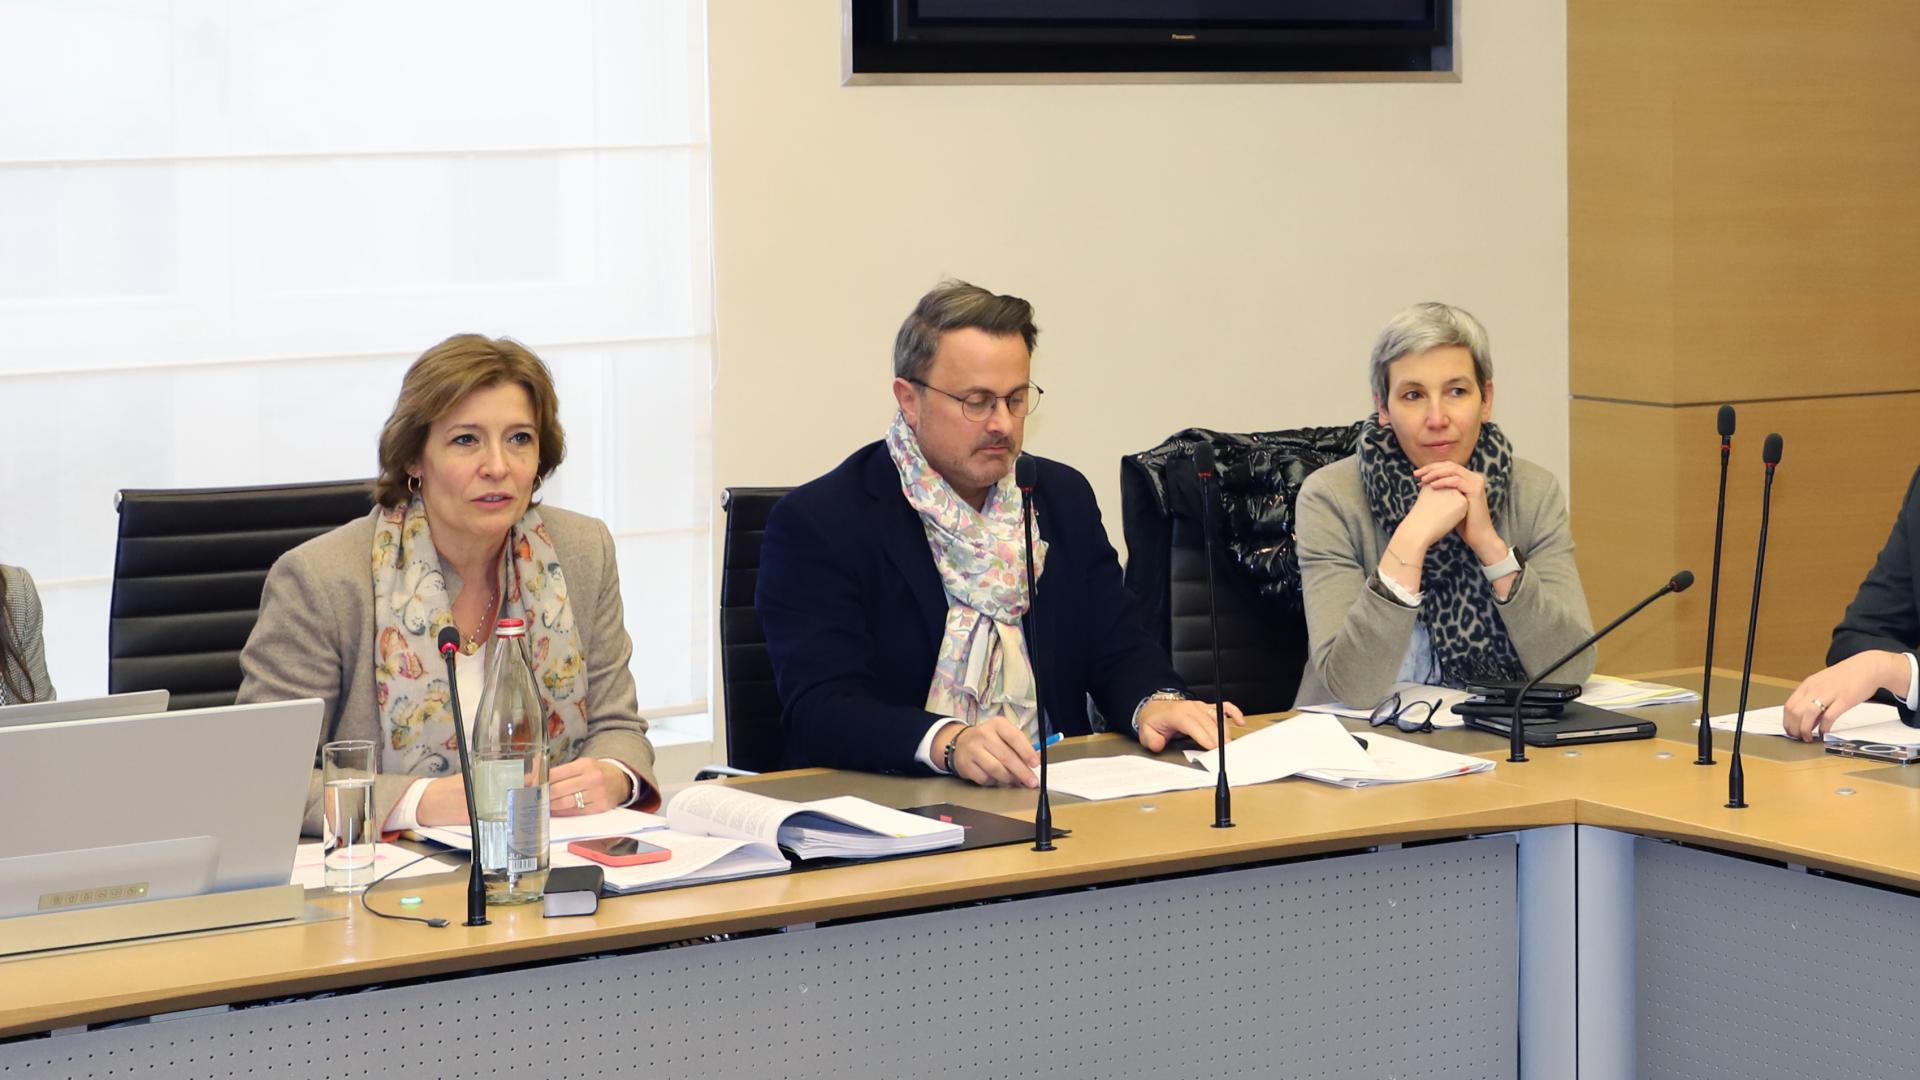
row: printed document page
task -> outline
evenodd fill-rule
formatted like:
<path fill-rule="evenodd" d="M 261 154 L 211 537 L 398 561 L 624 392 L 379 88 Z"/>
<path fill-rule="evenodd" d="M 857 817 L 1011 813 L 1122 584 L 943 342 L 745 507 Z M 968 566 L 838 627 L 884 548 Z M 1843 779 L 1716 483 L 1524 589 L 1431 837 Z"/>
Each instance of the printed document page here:
<path fill-rule="evenodd" d="M 1858 733 L 1862 729 L 1890 722 L 1904 731 L 1904 741 L 1911 742 L 1920 736 L 1920 730 L 1906 728 L 1898 719 L 1898 712 L 1893 706 L 1875 702 L 1866 702 L 1847 711 L 1836 720 L 1831 733 L 1846 733 L 1848 739 L 1860 739 L 1869 737 Z M 1744 728 L 1746 734 L 1786 737 L 1783 705 L 1746 711 Z M 1711 717 L 1710 723 L 1714 730 L 1732 732 L 1735 728 L 1737 712 Z M 1692 725 L 1699 726 L 1697 718 Z"/>
<path fill-rule="evenodd" d="M 1048 773 L 1050 788 L 1055 791 L 1094 801 L 1160 793 L 1170 791 L 1214 787 L 1215 781 L 1212 774 L 1202 769 L 1130 754 L 1108 757 L 1095 757 L 1050 763 Z M 1229 769 L 1234 770 L 1235 760 L 1229 750 Z"/>
<path fill-rule="evenodd" d="M 1335 716 L 1322 714 L 1309 714 L 1282 721 L 1259 731 L 1229 741 L 1229 780 L 1234 786 L 1257 784 L 1288 777 L 1309 769 L 1334 769 L 1365 770 L 1372 767 L 1366 752 Z M 1186 757 L 1211 773 L 1218 771 L 1218 750 L 1186 751 Z"/>

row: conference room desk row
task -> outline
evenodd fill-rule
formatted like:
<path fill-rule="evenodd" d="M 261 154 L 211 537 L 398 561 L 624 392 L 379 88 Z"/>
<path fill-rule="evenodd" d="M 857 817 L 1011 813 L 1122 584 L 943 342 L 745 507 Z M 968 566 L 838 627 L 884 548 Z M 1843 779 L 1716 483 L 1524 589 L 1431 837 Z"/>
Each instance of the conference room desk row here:
<path fill-rule="evenodd" d="M 1 1077 L 493 1075 L 1109 1077 L 1237 1074 L 1352 1077 L 1911 1076 L 1920 1057 L 1920 983 L 1906 949 L 1920 906 L 1920 771 L 1838 757 L 1780 739 L 1747 739 L 1747 810 L 1726 810 L 1726 736 L 1711 769 L 1694 765 L 1693 705 L 1644 710 L 1661 724 L 1656 740 L 1531 751 L 1528 764 L 1506 764 L 1503 740 L 1467 731 L 1407 737 L 1501 761 L 1486 774 L 1354 791 L 1296 779 L 1234 790 L 1234 829 L 1214 829 L 1211 789 L 1089 804 L 1057 795 L 1054 824 L 1072 831 L 1046 854 L 1022 843 L 607 899 L 594 917 L 543 919 L 537 908 L 493 909 L 490 927 L 462 927 L 464 873 L 391 883 L 373 896 L 388 911 L 408 892 L 454 924 L 442 930 L 374 918 L 344 898 L 310 892 L 308 920 L 287 925 L 0 962 Z M 1032 820 L 1031 793 L 974 789 L 957 782 L 804 770 L 733 782 L 789 799 L 850 792 L 899 806 L 954 802 Z M 1061 744 L 1059 758 L 1140 751 L 1128 740 L 1100 735 Z M 1787 682 L 1756 685 L 1756 705 L 1784 701 Z M 1716 678 L 1716 712 L 1733 707 L 1734 683 Z"/>

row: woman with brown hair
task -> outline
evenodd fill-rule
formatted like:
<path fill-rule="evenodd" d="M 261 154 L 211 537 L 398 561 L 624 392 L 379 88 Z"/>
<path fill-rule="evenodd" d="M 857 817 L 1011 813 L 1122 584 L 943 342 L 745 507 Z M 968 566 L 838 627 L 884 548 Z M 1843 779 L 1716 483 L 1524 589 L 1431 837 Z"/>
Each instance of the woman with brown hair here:
<path fill-rule="evenodd" d="M 520 618 L 526 623 L 536 682 L 546 707 L 551 751 L 550 796 L 554 815 L 591 813 L 628 805 L 651 809 L 659 800 L 646 721 L 639 715 L 611 533 L 595 519 L 531 501 L 565 453 L 551 373 L 533 353 L 512 340 L 459 334 L 426 351 L 410 368 L 381 436 L 373 512 L 287 552 L 269 573 L 258 622 L 242 654 L 241 703 L 316 697 L 327 703 L 321 740 L 370 739 L 379 745 L 374 809 L 384 831 L 466 821 L 445 664 L 436 651 L 439 631 L 451 625 L 462 638 L 454 666 L 469 726 L 484 682 L 484 657 L 497 618 Z M 317 768 L 310 783 L 306 830 L 319 832 L 321 777 Z"/>
<path fill-rule="evenodd" d="M 57 696 L 46 668 L 42 634 L 43 614 L 38 594 L 31 577 L 20 567 L 0 565 L 0 706 L 50 700 Z"/>

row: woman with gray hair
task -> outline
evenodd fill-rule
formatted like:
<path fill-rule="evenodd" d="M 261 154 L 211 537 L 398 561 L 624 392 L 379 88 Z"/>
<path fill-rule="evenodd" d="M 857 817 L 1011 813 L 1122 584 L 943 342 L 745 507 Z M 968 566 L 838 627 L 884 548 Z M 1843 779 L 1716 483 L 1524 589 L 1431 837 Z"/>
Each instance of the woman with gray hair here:
<path fill-rule="evenodd" d="M 1321 469 L 1305 482 L 1298 497 L 1297 536 L 1309 637 L 1309 662 L 1298 701 L 1311 704 L 1328 697 L 1362 708 L 1380 702 L 1398 682 L 1460 687 L 1479 682 L 1525 679 L 1590 634 L 1591 624 L 1576 566 L 1565 498 L 1550 471 L 1514 456 L 1506 436 L 1491 421 L 1494 385 L 1488 334 L 1470 313 L 1450 305 L 1423 302 L 1396 315 L 1381 332 L 1372 352 L 1370 372 L 1375 410 L 1354 456 Z M 1581 682 L 1594 668 L 1591 650 L 1556 674 L 1559 681 Z"/>

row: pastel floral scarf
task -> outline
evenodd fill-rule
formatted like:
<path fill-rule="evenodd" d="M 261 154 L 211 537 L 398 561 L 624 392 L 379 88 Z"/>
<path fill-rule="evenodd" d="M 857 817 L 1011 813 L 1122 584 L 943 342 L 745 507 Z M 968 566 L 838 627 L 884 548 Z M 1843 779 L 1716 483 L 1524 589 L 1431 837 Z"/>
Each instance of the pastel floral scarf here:
<path fill-rule="evenodd" d="M 949 603 L 944 633 L 926 703 L 927 710 L 972 724 L 995 715 L 1006 715 L 1035 738 L 1040 718 L 1032 671 L 1019 620 L 1027 609 L 1023 524 L 1019 492 L 1011 472 L 988 491 L 982 511 L 975 511 L 927 461 L 903 415 L 897 414 L 887 434 L 887 448 L 899 472 L 904 496 L 919 515 Z M 1036 514 L 1034 550 L 1036 582 L 1044 569 L 1047 544 L 1040 539 Z"/>
<path fill-rule="evenodd" d="M 458 759 L 445 666 L 437 651 L 438 632 L 453 621 L 446 583 L 422 500 L 415 498 L 407 506 L 377 509 L 371 555 L 377 657 L 374 674 L 382 734 L 381 772 L 431 776 L 458 772 Z M 499 615 L 525 619 L 536 684 L 546 709 L 549 759 L 558 763 L 576 757 L 587 732 L 588 700 L 583 654 L 557 553 L 537 509 L 531 506 L 510 531 Z M 480 702 L 462 700 L 462 710 L 472 728 Z"/>

